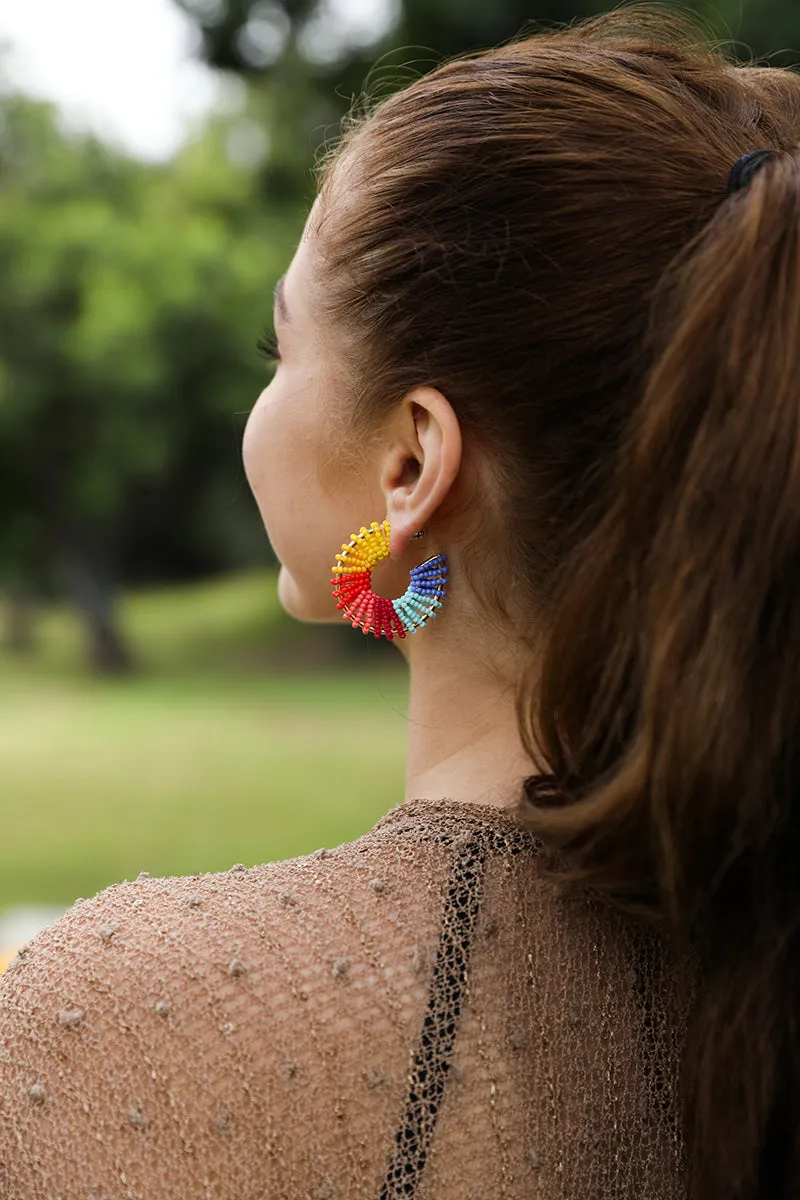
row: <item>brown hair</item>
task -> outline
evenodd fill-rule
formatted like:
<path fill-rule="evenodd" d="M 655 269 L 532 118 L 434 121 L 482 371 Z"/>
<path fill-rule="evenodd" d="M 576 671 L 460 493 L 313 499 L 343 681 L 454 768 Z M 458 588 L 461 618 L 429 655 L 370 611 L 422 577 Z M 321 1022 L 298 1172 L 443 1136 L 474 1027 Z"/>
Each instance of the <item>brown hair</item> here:
<path fill-rule="evenodd" d="M 536 618 L 546 617 L 546 641 L 518 701 L 520 728 L 541 772 L 527 781 L 523 818 L 560 855 L 566 879 L 694 939 L 702 966 L 686 1069 L 690 1194 L 700 1200 L 778 1199 L 800 1194 L 800 988 L 800 158 L 800 79 L 788 70 L 733 66 L 689 18 L 636 4 L 590 21 L 447 62 L 352 123 L 320 174 L 336 205 L 321 205 L 326 308 L 346 335 L 361 384 L 354 398 L 354 421 L 368 425 L 415 385 L 439 387 L 495 466 L 500 488 L 492 550 L 497 579 L 513 578 Z M 758 147 L 778 150 L 743 191 L 726 196 L 727 177 L 736 158 Z"/>

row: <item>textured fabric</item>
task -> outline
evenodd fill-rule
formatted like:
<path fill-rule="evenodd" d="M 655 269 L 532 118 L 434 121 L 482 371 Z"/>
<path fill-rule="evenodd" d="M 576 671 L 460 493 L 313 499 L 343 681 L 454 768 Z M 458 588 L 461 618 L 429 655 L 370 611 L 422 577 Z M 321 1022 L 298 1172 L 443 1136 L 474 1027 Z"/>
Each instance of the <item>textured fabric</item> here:
<path fill-rule="evenodd" d="M 450 801 L 411 800 L 399 805 L 355 842 L 296 859 L 214 874 L 123 882 L 77 904 L 25 948 L 0 979 L 0 1197 L 4 1200 L 394 1200 L 401 1197 L 419 1200 L 672 1200 L 682 1195 L 682 1146 L 676 1110 L 676 1075 L 686 1015 L 678 969 L 658 941 L 588 899 L 560 899 L 542 876 L 535 842 L 507 810 Z"/>

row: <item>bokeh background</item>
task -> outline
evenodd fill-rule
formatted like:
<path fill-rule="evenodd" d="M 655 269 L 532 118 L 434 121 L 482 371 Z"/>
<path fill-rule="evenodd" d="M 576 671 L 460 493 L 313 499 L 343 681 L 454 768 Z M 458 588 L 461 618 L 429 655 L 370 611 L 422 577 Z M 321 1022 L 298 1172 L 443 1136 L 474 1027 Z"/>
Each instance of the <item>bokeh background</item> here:
<path fill-rule="evenodd" d="M 385 95 L 453 54 L 495 44 L 534 24 L 568 21 L 612 6 L 587 0 L 139 0 L 0 0 L 0 962 L 77 898 L 136 875 L 196 873 L 292 856 L 357 836 L 402 797 L 407 678 L 395 649 L 341 625 L 305 627 L 288 620 L 276 602 L 274 561 L 243 474 L 239 448 L 247 412 L 269 376 L 254 343 L 271 321 L 272 289 L 292 255 L 314 193 L 314 157 L 336 138 L 341 116 L 363 90 Z M 699 0 L 693 6 L 736 55 L 790 65 L 800 62 L 800 7 L 795 0 Z M 353 743 L 360 745 L 358 775 L 346 765 Z"/>

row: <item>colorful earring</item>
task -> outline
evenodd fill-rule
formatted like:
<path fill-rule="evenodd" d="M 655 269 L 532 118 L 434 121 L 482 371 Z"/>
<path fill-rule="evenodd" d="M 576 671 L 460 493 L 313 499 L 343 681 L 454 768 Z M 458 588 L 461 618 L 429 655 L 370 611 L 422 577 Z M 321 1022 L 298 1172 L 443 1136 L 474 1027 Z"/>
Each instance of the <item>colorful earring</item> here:
<path fill-rule="evenodd" d="M 350 620 L 354 628 L 360 626 L 364 635 L 372 631 L 375 637 L 384 636 L 392 640 L 395 634 L 403 639 L 407 632 L 414 633 L 436 614 L 446 593 L 447 574 L 446 555 L 440 554 L 432 557 L 410 571 L 410 582 L 405 594 L 394 600 L 377 596 L 371 586 L 372 568 L 389 556 L 390 523 L 388 519 L 379 524 L 373 521 L 369 528 L 363 526 L 337 554 L 331 581 L 338 608 L 343 610 L 343 617 Z"/>

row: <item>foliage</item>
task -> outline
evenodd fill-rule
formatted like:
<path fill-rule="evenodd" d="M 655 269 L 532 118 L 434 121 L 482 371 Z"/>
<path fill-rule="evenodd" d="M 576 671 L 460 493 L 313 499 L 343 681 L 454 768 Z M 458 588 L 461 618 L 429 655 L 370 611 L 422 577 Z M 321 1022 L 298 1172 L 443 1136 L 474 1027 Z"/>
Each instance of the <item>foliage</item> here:
<path fill-rule="evenodd" d="M 50 108 L 11 96 L 3 105 L 0 259 L 4 284 L 0 298 L 0 438 L 4 563 L 44 545 L 58 552 L 72 541 L 144 540 L 140 512 L 168 504 L 172 522 L 182 533 L 187 510 L 202 506 L 208 487 L 227 485 L 231 498 L 242 491 L 236 415 L 247 411 L 261 385 L 252 342 L 269 309 L 269 282 L 279 274 L 292 232 L 249 211 L 249 180 L 224 157 L 220 132 L 212 131 L 167 170 L 129 161 L 90 141 L 70 141 L 60 136 Z M 213 551 L 217 566 L 229 528 Z"/>
<path fill-rule="evenodd" d="M 266 541 L 243 478 L 239 446 L 244 417 L 266 379 L 255 355 L 254 342 L 271 308 L 270 292 L 296 236 L 297 222 L 253 203 L 252 173 L 225 153 L 229 127 L 219 121 L 166 168 L 132 161 L 91 140 L 64 137 L 51 107 L 12 94 L 0 98 L 0 272 L 0 577 L 40 588 L 66 583 L 93 628 L 105 624 L 116 580 L 217 570 L 265 557 Z"/>

